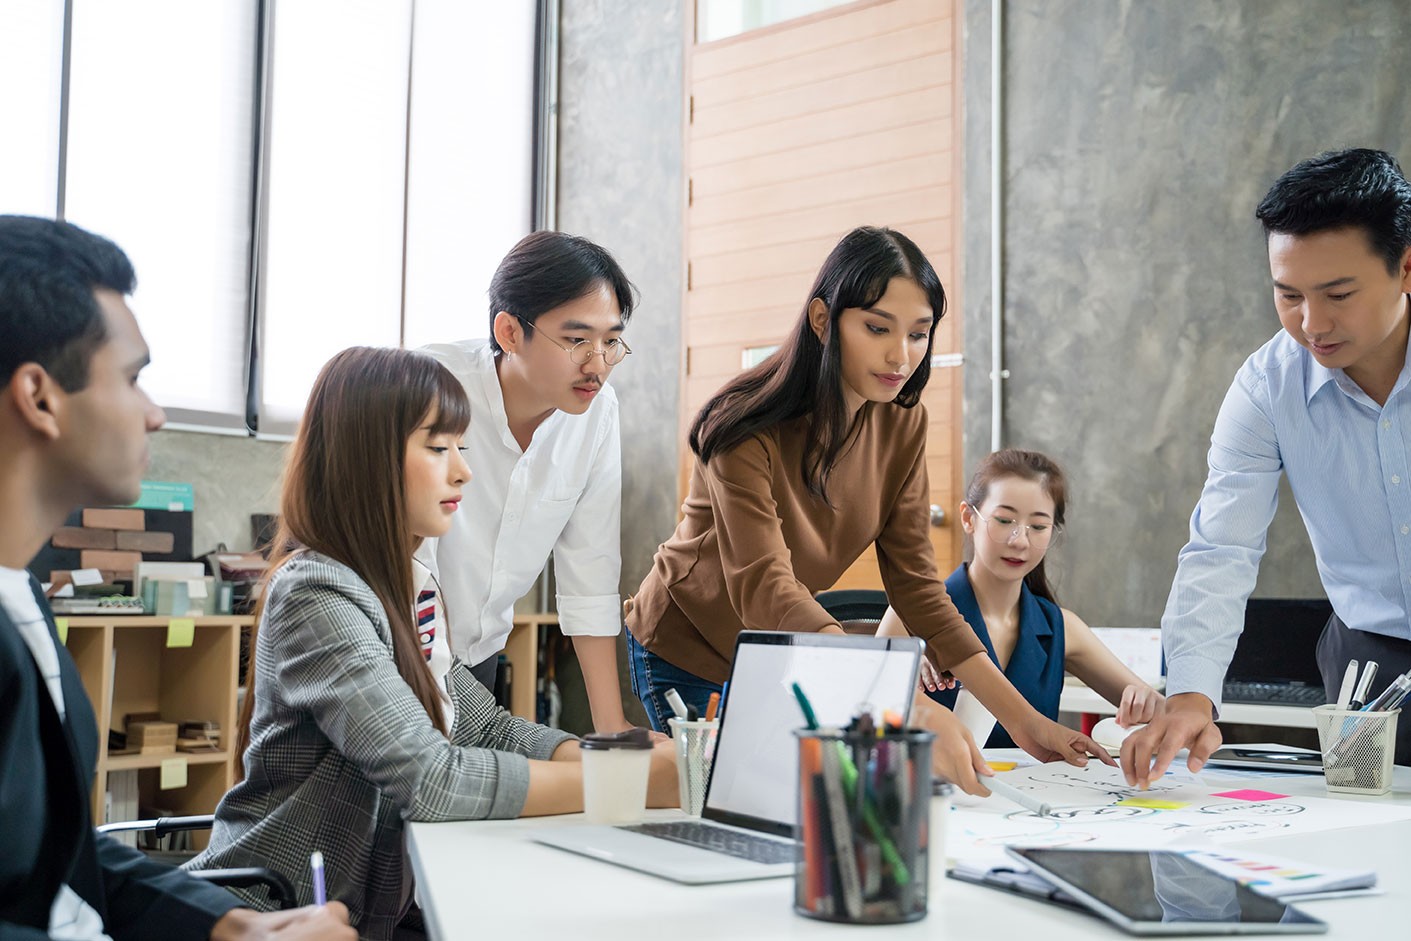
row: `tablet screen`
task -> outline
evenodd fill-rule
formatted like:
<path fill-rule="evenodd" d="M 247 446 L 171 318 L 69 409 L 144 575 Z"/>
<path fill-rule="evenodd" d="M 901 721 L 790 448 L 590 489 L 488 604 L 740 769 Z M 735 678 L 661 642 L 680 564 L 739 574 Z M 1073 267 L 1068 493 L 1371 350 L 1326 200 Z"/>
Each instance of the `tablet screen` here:
<path fill-rule="evenodd" d="M 1175 851 L 1048 849 L 1009 849 L 1009 853 L 1059 886 L 1087 907 L 1134 934 L 1164 934 L 1324 932 L 1327 926 L 1279 900 L 1261 895 Z"/>

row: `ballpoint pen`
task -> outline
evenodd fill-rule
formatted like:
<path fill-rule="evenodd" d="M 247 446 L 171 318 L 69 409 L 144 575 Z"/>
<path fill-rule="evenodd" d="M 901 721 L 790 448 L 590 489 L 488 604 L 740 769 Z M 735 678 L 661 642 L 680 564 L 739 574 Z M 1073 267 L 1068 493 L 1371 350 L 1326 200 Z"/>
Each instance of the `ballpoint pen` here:
<path fill-rule="evenodd" d="M 1355 710 L 1360 710 L 1366 705 L 1371 686 L 1380 667 L 1377 662 L 1369 660 L 1365 664 L 1362 674 L 1352 698 L 1349 707 Z"/>
<path fill-rule="evenodd" d="M 326 896 L 324 862 L 321 851 L 314 851 L 311 855 L 310 864 L 314 902 L 318 906 L 326 905 Z"/>

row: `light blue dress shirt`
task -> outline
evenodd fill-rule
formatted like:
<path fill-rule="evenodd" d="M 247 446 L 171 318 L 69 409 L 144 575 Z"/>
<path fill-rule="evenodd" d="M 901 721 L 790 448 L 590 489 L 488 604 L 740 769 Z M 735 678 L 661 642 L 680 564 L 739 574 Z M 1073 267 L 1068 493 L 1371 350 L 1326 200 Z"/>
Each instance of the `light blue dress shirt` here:
<path fill-rule="evenodd" d="M 1411 372 L 1405 364 L 1384 406 L 1379 406 L 1341 370 L 1324 367 L 1282 330 L 1243 364 L 1225 398 L 1212 434 L 1207 481 L 1191 519 L 1189 543 L 1182 549 L 1162 624 L 1168 674 L 1167 693 L 1200 692 L 1219 707 L 1222 683 L 1242 628 L 1244 605 L 1253 588 L 1277 501 L 1280 473 L 1286 474 L 1312 544 L 1323 587 L 1337 615 L 1349 628 L 1411 640 L 1411 466 L 1408 462 L 1408 440 L 1411 436 Z"/>

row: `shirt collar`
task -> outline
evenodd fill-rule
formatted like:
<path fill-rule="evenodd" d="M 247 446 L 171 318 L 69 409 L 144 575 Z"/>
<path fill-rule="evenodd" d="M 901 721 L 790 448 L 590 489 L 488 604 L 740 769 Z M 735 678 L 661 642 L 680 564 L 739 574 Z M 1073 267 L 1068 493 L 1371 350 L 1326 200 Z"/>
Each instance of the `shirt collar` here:
<path fill-rule="evenodd" d="M 527 449 L 522 449 L 509 428 L 502 390 L 498 376 L 497 359 L 492 347 L 487 343 L 480 352 L 479 368 L 482 395 L 489 408 L 490 416 L 503 444 L 515 453 L 527 453 Z M 561 419 L 562 413 L 556 409 L 538 427 L 531 439 L 530 449 L 545 430 Z"/>
<path fill-rule="evenodd" d="M 1346 375 L 1344 370 L 1325 367 L 1317 361 L 1310 351 L 1300 345 L 1299 349 L 1307 365 L 1305 373 L 1305 404 L 1310 404 L 1315 395 L 1329 382 L 1334 383 L 1342 392 L 1355 400 L 1366 403 L 1378 408 L 1365 391 Z M 1411 381 L 1411 344 L 1408 344 L 1407 357 L 1388 398 L 1388 402 L 1405 388 Z"/>

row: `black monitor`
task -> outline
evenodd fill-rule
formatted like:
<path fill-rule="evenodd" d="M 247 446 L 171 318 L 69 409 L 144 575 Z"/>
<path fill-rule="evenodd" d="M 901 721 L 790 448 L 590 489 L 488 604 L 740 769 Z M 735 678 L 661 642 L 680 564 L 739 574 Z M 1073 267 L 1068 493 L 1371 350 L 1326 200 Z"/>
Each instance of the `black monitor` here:
<path fill-rule="evenodd" d="M 1252 598 L 1247 601 L 1244 628 L 1226 676 L 1227 681 L 1274 683 L 1300 683 L 1321 687 L 1323 682 L 1316 658 L 1317 644 L 1322 631 L 1334 611 L 1327 599 L 1282 599 Z"/>

